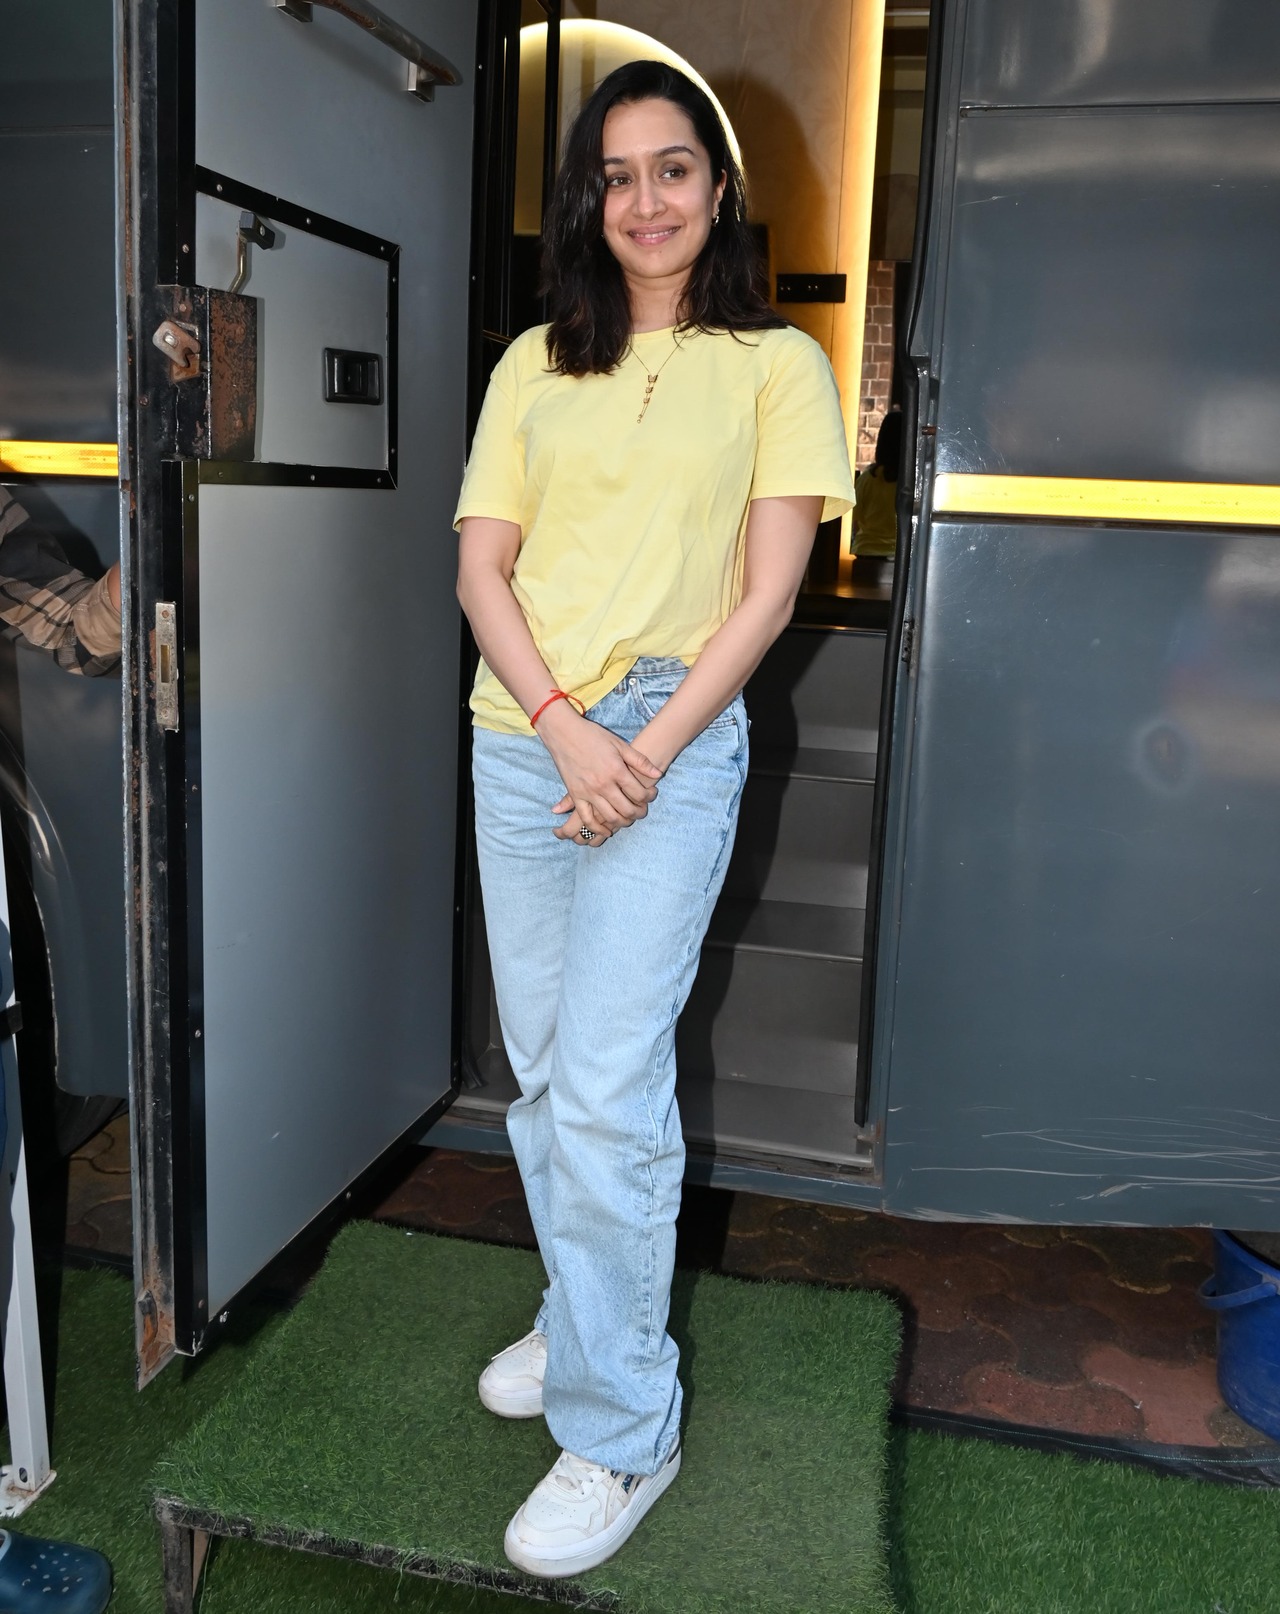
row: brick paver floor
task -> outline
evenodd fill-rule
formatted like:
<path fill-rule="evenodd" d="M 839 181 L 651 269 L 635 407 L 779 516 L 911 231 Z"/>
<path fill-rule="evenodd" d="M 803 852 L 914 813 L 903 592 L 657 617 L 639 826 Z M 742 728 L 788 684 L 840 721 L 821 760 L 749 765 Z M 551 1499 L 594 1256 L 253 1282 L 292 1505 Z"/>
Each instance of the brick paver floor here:
<path fill-rule="evenodd" d="M 1215 1325 L 1195 1294 L 1211 1269 L 1211 1237 L 1203 1230 L 1094 1229 L 916 1222 L 848 1209 L 690 1187 L 681 1216 L 679 1259 L 686 1265 L 747 1277 L 873 1287 L 896 1295 L 904 1313 L 904 1350 L 895 1396 L 908 1407 L 978 1416 L 1051 1429 L 1172 1444 L 1280 1450 L 1224 1407 L 1215 1382 Z M 417 1150 L 365 1194 L 359 1213 L 452 1234 L 531 1247 L 533 1235 L 517 1171 L 506 1157 Z M 129 1254 L 129 1151 L 126 1119 L 121 1117 L 74 1156 L 69 1171 L 65 1239 L 70 1247 L 120 1257 Z"/>

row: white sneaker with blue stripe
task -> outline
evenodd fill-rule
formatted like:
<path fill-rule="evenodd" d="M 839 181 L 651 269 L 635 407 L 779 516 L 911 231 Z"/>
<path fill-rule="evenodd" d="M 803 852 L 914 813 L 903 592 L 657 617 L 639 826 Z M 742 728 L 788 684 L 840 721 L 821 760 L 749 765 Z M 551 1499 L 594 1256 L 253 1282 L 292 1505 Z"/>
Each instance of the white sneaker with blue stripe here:
<path fill-rule="evenodd" d="M 529 1574 L 543 1578 L 567 1577 L 587 1571 L 609 1559 L 630 1536 L 645 1515 L 675 1479 L 682 1461 L 678 1440 L 661 1470 L 653 1477 L 622 1473 L 564 1452 L 510 1521 L 504 1540 L 504 1551 L 511 1562 Z"/>

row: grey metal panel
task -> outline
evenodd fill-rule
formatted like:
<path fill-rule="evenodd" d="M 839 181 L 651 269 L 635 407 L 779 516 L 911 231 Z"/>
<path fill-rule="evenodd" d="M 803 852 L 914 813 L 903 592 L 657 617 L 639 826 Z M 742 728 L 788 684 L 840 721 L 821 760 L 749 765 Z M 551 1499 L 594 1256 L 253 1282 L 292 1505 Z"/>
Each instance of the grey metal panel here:
<path fill-rule="evenodd" d="M 113 115 L 113 0 L 28 0 L 6 5 L 3 20 L 3 50 L 0 54 L 0 101 L 5 129 L 111 126 Z M 13 175 L 6 170 L 6 186 Z"/>
<path fill-rule="evenodd" d="M 1273 482 L 1280 431 L 1280 321 L 1275 316 L 1274 276 L 1249 266 L 1280 263 L 1280 105 L 1136 111 L 980 114 L 960 121 L 936 445 L 938 469 L 1149 479 Z"/>
<path fill-rule="evenodd" d="M 259 299 L 259 378 L 257 458 L 273 462 L 383 468 L 387 461 L 386 378 L 388 267 L 385 261 L 276 223 L 276 245 L 269 251 L 251 250 L 244 293 Z M 239 208 L 201 195 L 197 198 L 196 255 L 202 284 L 228 288 L 235 274 Z M 323 392 L 323 352 L 326 346 L 378 353 L 384 361 L 382 405 L 326 403 Z"/>
<path fill-rule="evenodd" d="M 125 903 L 121 832 L 123 790 L 120 675 L 86 678 L 67 674 L 49 656 L 25 646 L 10 646 L 0 660 L 0 731 L 20 772 L 19 795 L 25 798 L 31 875 L 48 945 L 57 1019 L 57 1071 L 59 1084 L 72 1093 L 128 1095 L 125 941 Z M 27 485 L 12 489 L 33 517 L 55 534 L 74 563 L 96 576 L 119 557 L 118 498 L 114 483 L 105 486 Z"/>
<path fill-rule="evenodd" d="M 201 0 L 197 7 L 197 162 L 401 244 L 401 474 L 396 492 L 204 486 L 200 495 L 199 705 L 204 885 L 204 1014 L 209 1306 L 212 1312 L 449 1086 L 457 731 L 457 705 L 440 694 L 456 686 L 459 653 L 451 518 L 462 460 L 473 89 L 441 90 L 429 106 L 403 93 L 403 63 L 341 19 L 323 11 L 306 27 L 256 0 Z M 469 68 L 475 41 L 475 7 L 436 0 L 400 0 L 396 17 L 456 63 Z"/>
<path fill-rule="evenodd" d="M 116 437 L 115 366 L 113 137 L 110 128 L 23 130 L 0 128 L 0 162 L 4 176 L 3 293 L 0 297 L 0 437 L 113 442 Z M 110 87 L 110 56 L 105 59 Z"/>
<path fill-rule="evenodd" d="M 1280 1114 L 1275 1103 L 1275 1058 L 1280 1039 L 1276 827 L 1280 816 L 1280 543 L 1275 535 L 935 522 L 930 536 L 906 835 L 887 1126 L 886 1203 L 894 1212 L 1054 1221 L 1280 1226 Z"/>
<path fill-rule="evenodd" d="M 465 73 L 462 87 L 438 90 L 431 104 L 406 94 L 404 60 L 343 17 L 317 8 L 310 23 L 300 24 L 259 0 L 198 0 L 196 19 L 197 74 L 196 153 L 199 164 L 396 242 L 414 239 L 416 266 L 406 266 L 401 296 L 423 298 L 453 283 L 460 253 L 465 263 L 469 244 L 471 75 L 476 43 L 475 0 L 397 0 L 395 18 Z M 435 359 L 431 348 L 418 358 L 429 375 Z M 456 165 L 440 160 L 446 146 L 455 151 Z M 465 124 L 466 150 L 455 145 Z M 467 224 L 457 233 L 458 207 Z"/>
<path fill-rule="evenodd" d="M 442 582 L 440 556 L 388 507 L 394 497 L 375 492 L 205 487 L 200 496 L 200 726 L 204 885 L 204 1016 L 210 1304 L 214 1310 L 449 1086 L 455 730 L 440 723 L 435 693 L 456 666 L 456 640 L 387 632 L 387 598 L 369 580 L 394 579 L 398 608 L 425 603 Z"/>
<path fill-rule="evenodd" d="M 90 441 L 116 440 L 116 327 L 114 301 L 113 7 L 109 0 L 47 0 L 6 10 L 0 54 L 0 169 L 4 175 L 4 240 L 0 303 L 0 437 Z M 120 682 L 117 675 L 88 680 L 68 675 L 38 651 L 6 648 L 0 687 L 0 726 L 6 745 L 5 772 L 18 771 L 17 793 L 26 798 L 30 868 L 48 945 L 58 1027 L 58 1080 L 70 1092 L 127 1093 Z M 56 534 L 74 563 L 95 576 L 119 556 L 118 501 L 115 486 L 27 485 L 14 490 L 35 518 Z"/>
<path fill-rule="evenodd" d="M 1280 10 L 1272 0 L 983 0 L 970 5 L 964 52 L 963 97 L 973 103 L 1034 105 L 1263 99 L 1280 97 Z"/>
<path fill-rule="evenodd" d="M 4 17 L 0 65 L 0 170 L 4 175 L 4 260 L 0 306 L 0 437 L 114 441 L 116 434 L 115 390 L 112 0 L 48 0 L 40 5 L 9 6 Z"/>

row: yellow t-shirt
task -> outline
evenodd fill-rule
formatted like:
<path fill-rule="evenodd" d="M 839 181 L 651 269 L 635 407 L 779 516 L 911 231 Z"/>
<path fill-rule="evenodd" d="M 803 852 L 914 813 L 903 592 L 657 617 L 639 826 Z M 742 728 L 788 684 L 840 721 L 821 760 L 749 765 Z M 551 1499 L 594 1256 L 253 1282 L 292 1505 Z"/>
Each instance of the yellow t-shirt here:
<path fill-rule="evenodd" d="M 518 336 L 493 372 L 468 463 L 454 525 L 467 516 L 491 516 L 519 524 L 522 537 L 511 585 L 553 679 L 589 707 L 616 685 L 640 656 L 676 657 L 691 664 L 740 599 L 744 533 L 751 498 L 822 494 L 824 520 L 841 515 L 853 505 L 853 491 L 838 393 L 828 360 L 816 343 L 794 327 L 742 334 L 685 332 L 677 349 L 672 329 L 638 334 L 619 368 L 610 374 L 570 378 L 548 371 L 544 326 Z M 531 727 L 522 711 L 482 661 L 470 699 L 475 722 L 485 728 L 528 735 Z M 638 422 L 648 374 L 659 375 L 642 422 Z"/>
<path fill-rule="evenodd" d="M 897 534 L 896 506 L 897 483 L 886 480 L 881 466 L 873 466 L 863 471 L 857 478 L 855 516 L 857 526 L 853 546 L 855 555 L 871 557 L 893 556 L 896 550 Z"/>

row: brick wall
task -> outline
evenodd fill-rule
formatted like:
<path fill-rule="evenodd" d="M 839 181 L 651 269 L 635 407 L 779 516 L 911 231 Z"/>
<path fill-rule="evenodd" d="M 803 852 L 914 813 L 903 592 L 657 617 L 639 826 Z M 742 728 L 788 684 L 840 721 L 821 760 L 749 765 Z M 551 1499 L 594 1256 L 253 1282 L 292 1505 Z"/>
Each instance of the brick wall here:
<path fill-rule="evenodd" d="M 893 367 L 894 339 L 894 296 L 895 262 L 872 260 L 868 270 L 861 394 L 859 400 L 857 469 L 861 469 L 873 462 L 876 438 L 880 423 L 889 406 Z"/>

